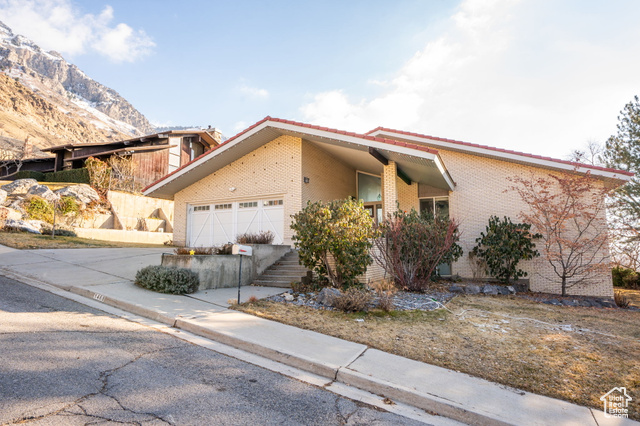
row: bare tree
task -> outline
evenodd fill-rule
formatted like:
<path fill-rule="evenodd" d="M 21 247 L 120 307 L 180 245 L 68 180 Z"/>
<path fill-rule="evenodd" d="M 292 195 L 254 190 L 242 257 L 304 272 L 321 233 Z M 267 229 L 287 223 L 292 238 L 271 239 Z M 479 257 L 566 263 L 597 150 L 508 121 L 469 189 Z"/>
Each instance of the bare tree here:
<path fill-rule="evenodd" d="M 29 137 L 27 137 L 22 147 L 8 146 L 0 148 L 0 176 L 5 177 L 12 176 L 18 173 L 22 167 L 24 161 L 31 152 L 31 146 L 29 142 Z"/>
<path fill-rule="evenodd" d="M 604 149 L 604 145 L 594 140 L 589 140 L 583 148 L 584 149 L 577 149 L 573 150 L 569 156 L 569 161 L 592 165 L 597 166 L 602 166 L 604 163 L 603 159 Z"/>
<path fill-rule="evenodd" d="M 544 177 L 515 177 L 510 179 L 515 185 L 510 188 L 516 191 L 530 210 L 521 212 L 520 217 L 526 222 L 531 224 L 537 233 L 541 234 L 542 246 L 542 257 L 546 259 L 561 282 L 562 295 L 567 295 L 567 289 L 579 285 L 589 285 L 597 272 L 608 270 L 610 265 L 607 247 L 608 241 L 608 229 L 605 213 L 605 198 L 610 191 L 590 175 L 567 174 L 561 176 L 550 174 Z"/>

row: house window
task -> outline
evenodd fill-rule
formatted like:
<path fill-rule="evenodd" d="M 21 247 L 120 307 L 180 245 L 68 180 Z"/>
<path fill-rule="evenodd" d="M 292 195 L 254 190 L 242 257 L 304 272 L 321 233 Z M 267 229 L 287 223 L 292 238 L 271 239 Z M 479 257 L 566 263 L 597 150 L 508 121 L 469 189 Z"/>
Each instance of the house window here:
<path fill-rule="evenodd" d="M 426 212 L 432 215 L 437 215 L 441 217 L 448 218 L 449 216 L 449 201 L 448 197 L 439 197 L 435 198 L 426 198 L 420 199 L 420 212 Z"/>
<path fill-rule="evenodd" d="M 448 219 L 449 217 L 449 201 L 448 197 L 436 197 L 432 198 L 424 198 L 420 199 L 420 212 L 426 212 L 432 215 L 436 215 L 440 217 Z M 451 264 L 443 263 L 437 266 L 437 273 L 441 276 L 451 276 Z"/>
<path fill-rule="evenodd" d="M 208 205 L 204 206 L 194 206 L 193 210 L 194 212 L 199 211 L 208 211 L 210 210 L 210 206 Z"/>
<path fill-rule="evenodd" d="M 361 172 L 357 172 L 358 198 L 366 202 L 378 202 L 382 200 L 381 191 L 381 177 Z"/>
<path fill-rule="evenodd" d="M 231 210 L 232 208 L 232 204 L 230 203 L 226 203 L 228 204 L 216 204 L 214 207 L 215 210 Z"/>
<path fill-rule="evenodd" d="M 267 207 L 271 207 L 276 206 L 283 205 L 283 200 L 266 200 L 263 202 L 263 206 Z"/>

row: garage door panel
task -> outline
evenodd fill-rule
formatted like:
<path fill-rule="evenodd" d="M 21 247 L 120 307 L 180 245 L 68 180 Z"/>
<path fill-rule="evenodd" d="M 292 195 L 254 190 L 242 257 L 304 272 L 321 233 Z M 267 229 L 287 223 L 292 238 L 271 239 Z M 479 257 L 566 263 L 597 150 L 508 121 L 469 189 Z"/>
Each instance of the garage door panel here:
<path fill-rule="evenodd" d="M 274 244 L 282 244 L 283 238 L 284 223 L 283 210 L 282 208 L 272 208 L 263 210 L 262 215 L 262 229 L 265 231 L 271 231 L 274 235 Z"/>
<path fill-rule="evenodd" d="M 232 210 L 215 210 L 213 217 L 213 245 L 220 245 L 235 241 L 235 237 L 233 229 L 233 217 L 234 215 Z"/>
<path fill-rule="evenodd" d="M 190 239 L 191 241 L 189 245 L 193 247 L 206 247 L 211 245 L 211 213 L 208 211 L 199 211 L 193 213 L 191 219 L 191 235 Z"/>

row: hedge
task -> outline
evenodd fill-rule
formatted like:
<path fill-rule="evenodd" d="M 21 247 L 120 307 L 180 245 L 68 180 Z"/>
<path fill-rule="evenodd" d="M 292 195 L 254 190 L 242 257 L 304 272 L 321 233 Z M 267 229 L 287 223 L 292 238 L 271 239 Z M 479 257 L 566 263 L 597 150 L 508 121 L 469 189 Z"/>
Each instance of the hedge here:
<path fill-rule="evenodd" d="M 10 178 L 16 180 L 21 179 L 25 179 L 30 178 L 35 179 L 40 182 L 41 181 L 45 181 L 45 173 L 44 173 L 37 171 L 27 170 L 23 170 L 18 172 Z"/>
<path fill-rule="evenodd" d="M 62 170 L 64 171 L 45 173 L 43 181 L 48 182 L 61 182 L 78 183 L 82 183 L 89 184 L 89 174 L 87 168 L 78 168 L 80 169 Z"/>

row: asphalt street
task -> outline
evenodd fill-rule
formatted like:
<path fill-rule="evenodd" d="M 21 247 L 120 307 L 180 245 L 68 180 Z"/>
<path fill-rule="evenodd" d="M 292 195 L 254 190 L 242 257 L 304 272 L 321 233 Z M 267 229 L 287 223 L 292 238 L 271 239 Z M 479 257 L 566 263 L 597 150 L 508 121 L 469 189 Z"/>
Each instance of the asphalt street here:
<path fill-rule="evenodd" d="M 340 425 L 344 424 L 391 425 L 411 425 L 420 423 L 364 405 L 324 390 L 192 344 L 142 325 L 109 315 L 103 312 L 0 276 L 0 425 L 20 423 L 44 425 L 121 424 L 158 425 L 163 424 L 190 425 Z"/>

